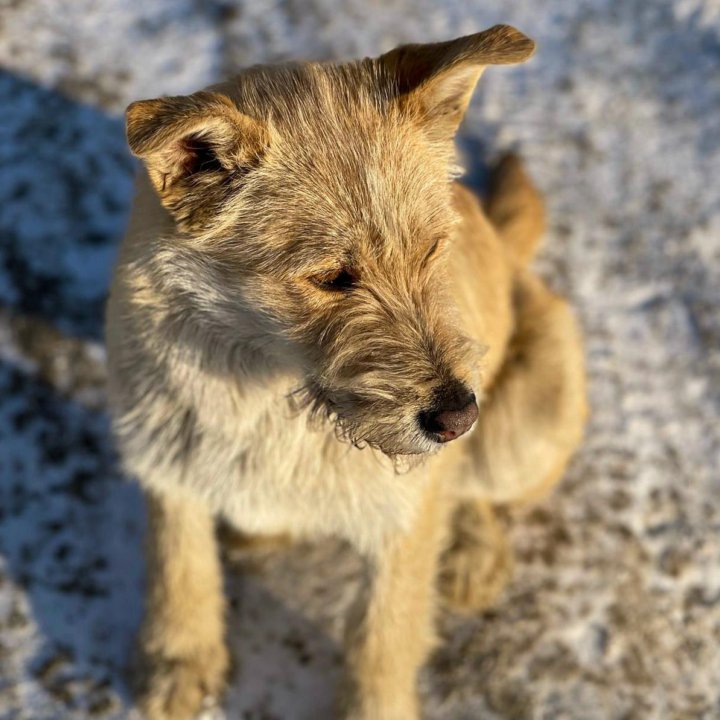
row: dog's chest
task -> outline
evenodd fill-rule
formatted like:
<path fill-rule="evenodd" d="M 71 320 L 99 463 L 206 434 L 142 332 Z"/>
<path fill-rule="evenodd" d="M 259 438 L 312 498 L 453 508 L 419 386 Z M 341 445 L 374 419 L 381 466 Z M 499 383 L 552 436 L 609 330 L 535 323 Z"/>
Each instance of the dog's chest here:
<path fill-rule="evenodd" d="M 252 442 L 236 455 L 233 466 L 228 468 L 226 490 L 217 509 L 228 521 L 242 531 L 261 534 L 288 533 L 298 536 L 337 535 L 361 547 L 370 547 L 381 541 L 385 535 L 409 524 L 424 487 L 424 469 L 403 475 L 396 474 L 390 461 L 368 449 L 360 450 L 338 441 L 331 429 L 311 430 L 304 418 L 266 415 L 259 422 Z"/>

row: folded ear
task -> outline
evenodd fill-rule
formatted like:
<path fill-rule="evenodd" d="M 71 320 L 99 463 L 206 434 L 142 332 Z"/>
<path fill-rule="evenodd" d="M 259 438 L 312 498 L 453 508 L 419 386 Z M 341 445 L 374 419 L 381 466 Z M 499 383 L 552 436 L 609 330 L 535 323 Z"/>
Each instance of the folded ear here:
<path fill-rule="evenodd" d="M 390 82 L 391 92 L 407 107 L 419 113 L 431 133 L 447 138 L 457 130 L 469 103 L 475 86 L 485 66 L 495 64 L 511 64 L 524 62 L 534 53 L 535 45 L 533 41 L 511 26 L 497 25 L 485 31 L 446 42 L 401 46 L 377 58 L 382 77 Z"/>
<path fill-rule="evenodd" d="M 215 92 L 199 92 L 189 96 L 170 97 L 134 102 L 126 110 L 126 127 L 128 143 L 132 153 L 144 161 L 150 178 L 163 204 L 174 217 L 179 228 L 188 231 L 197 231 L 209 228 L 221 215 L 222 206 L 239 186 L 245 174 L 258 164 L 269 142 L 269 133 L 266 125 L 241 113 L 228 97 Z"/>

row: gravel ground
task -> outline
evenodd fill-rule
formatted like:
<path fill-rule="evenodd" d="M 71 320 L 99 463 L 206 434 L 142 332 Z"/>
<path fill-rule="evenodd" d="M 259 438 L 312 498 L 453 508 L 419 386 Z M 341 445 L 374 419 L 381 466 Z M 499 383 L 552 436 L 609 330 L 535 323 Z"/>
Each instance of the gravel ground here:
<path fill-rule="evenodd" d="M 193 90 L 251 63 L 302 57 L 325 58 L 376 54 L 400 42 L 442 39 L 508 21 L 537 39 L 540 51 L 528 66 L 488 71 L 462 132 L 475 179 L 481 177 L 482 160 L 508 147 L 519 149 L 548 198 L 552 225 L 538 268 L 553 286 L 571 296 L 585 327 L 593 412 L 585 444 L 556 495 L 541 505 L 504 514 L 518 557 L 515 577 L 496 609 L 475 618 L 443 618 L 441 645 L 422 680 L 429 720 L 624 720 L 720 719 L 720 195 L 720 0 L 445 0 L 246 0 L 153 0 L 4 0 L 0 2 L 0 603 L 0 719 L 131 718 L 122 671 L 141 611 L 143 504 L 138 490 L 119 476 L 109 439 L 103 392 L 102 307 L 113 258 L 130 203 L 133 164 L 125 149 L 121 111 L 131 99 Z M 295 720 L 326 717 L 339 665 L 343 613 L 359 581 L 358 560 L 341 545 L 323 544 L 256 559 L 241 574 L 228 567 L 232 638 L 240 664 L 224 710 L 228 718 Z"/>

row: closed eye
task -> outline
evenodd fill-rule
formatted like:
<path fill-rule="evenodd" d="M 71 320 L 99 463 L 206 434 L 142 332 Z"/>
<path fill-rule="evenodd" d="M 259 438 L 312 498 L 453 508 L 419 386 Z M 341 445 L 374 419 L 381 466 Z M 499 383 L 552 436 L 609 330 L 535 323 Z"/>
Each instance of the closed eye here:
<path fill-rule="evenodd" d="M 333 271 L 315 276 L 311 277 L 311 282 L 319 288 L 327 291 L 336 292 L 340 292 L 349 290 L 356 284 L 358 277 L 357 273 L 352 269 L 345 266 Z"/>
<path fill-rule="evenodd" d="M 438 250 L 441 244 L 441 238 L 437 238 L 433 244 L 426 255 L 423 261 L 423 268 L 432 257 Z"/>

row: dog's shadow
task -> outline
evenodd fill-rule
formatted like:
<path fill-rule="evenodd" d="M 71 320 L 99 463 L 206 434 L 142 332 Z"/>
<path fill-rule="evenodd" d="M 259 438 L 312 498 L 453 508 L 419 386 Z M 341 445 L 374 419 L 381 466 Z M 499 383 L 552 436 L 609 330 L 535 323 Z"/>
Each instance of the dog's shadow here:
<path fill-rule="evenodd" d="M 12 630 L 3 629 L 4 640 L 13 640 L 5 682 L 25 686 L 44 717 L 49 708 L 62 708 L 61 717 L 83 716 L 94 709 L 100 717 L 120 710 L 120 699 L 124 693 L 122 672 L 140 615 L 143 565 L 140 544 L 144 521 L 144 508 L 138 489 L 120 478 L 109 438 L 109 422 L 103 412 L 91 410 L 67 398 L 31 372 L 5 361 L 0 364 L 0 519 L 0 561 L 6 581 L 0 587 L 0 596 L 9 607 Z"/>
<path fill-rule="evenodd" d="M 79 402 L 74 390 L 97 384 L 97 378 L 84 376 L 84 368 L 62 365 L 73 356 L 64 352 L 63 334 L 49 329 L 57 326 L 79 346 L 102 335 L 102 310 L 117 243 L 127 216 L 132 184 L 132 163 L 124 147 L 122 120 L 2 70 L 0 84 L 3 119 L 0 135 L 0 234 L 0 392 L 0 568 L 6 580 L 0 586 L 0 606 L 8 611 L 0 635 L 9 648 L 3 667 L 3 684 L 13 689 L 9 712 L 47 717 L 82 717 L 95 711 L 100 717 L 122 712 L 118 696 L 123 691 L 120 671 L 141 612 L 142 564 L 140 546 L 145 511 L 138 490 L 120 479 L 109 437 L 108 416 Z M 60 385 L 41 377 L 51 365 Z"/>
<path fill-rule="evenodd" d="M 226 563 L 226 590 L 230 609 L 229 640 L 235 662 L 230 689 L 224 704 L 228 717 L 267 718 L 290 720 L 328 719 L 335 717 L 334 707 L 343 669 L 342 638 L 349 606 L 353 601 L 364 576 L 361 562 L 355 554 L 339 542 L 324 542 L 299 545 L 267 554 L 260 565 Z"/>

